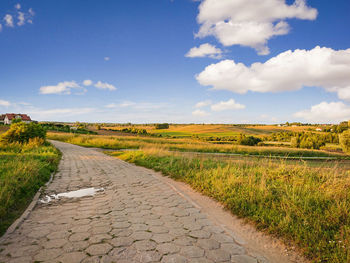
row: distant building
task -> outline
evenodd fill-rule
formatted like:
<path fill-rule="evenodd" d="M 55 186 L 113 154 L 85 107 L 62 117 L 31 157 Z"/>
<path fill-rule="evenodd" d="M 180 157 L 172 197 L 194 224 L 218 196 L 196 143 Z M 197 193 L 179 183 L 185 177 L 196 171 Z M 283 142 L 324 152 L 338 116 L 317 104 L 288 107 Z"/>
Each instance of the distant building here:
<path fill-rule="evenodd" d="M 316 131 L 322 131 L 322 128 L 316 128 Z"/>
<path fill-rule="evenodd" d="M 14 119 L 21 119 L 23 122 L 28 123 L 32 122 L 31 118 L 28 115 L 24 114 L 7 113 L 0 116 L 0 122 L 3 122 L 5 124 L 11 124 Z"/>

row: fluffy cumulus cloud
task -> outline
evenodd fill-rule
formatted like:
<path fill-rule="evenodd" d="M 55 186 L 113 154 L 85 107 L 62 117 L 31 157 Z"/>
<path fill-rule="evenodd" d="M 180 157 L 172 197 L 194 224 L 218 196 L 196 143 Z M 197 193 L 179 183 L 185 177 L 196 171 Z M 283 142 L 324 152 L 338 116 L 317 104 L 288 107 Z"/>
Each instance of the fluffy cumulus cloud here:
<path fill-rule="evenodd" d="M 98 81 L 94 86 L 99 89 L 106 89 L 111 91 L 116 90 L 116 87 L 114 85 L 104 82 Z"/>
<path fill-rule="evenodd" d="M 15 25 L 19 26 L 23 26 L 27 23 L 32 24 L 33 22 L 33 18 L 35 14 L 32 8 L 29 8 L 28 11 L 22 10 L 22 8 L 20 4 L 19 3 L 14 6 L 14 11 L 13 11 L 9 14 L 5 14 L 3 18 L 4 24 L 8 27 L 15 27 Z M 2 29 L 2 24 L 0 24 L 0 33 Z"/>
<path fill-rule="evenodd" d="M 18 12 L 18 17 L 17 15 L 18 20 L 17 25 L 20 26 L 24 25 L 25 23 L 25 14 L 22 12 Z"/>
<path fill-rule="evenodd" d="M 237 93 L 243 94 L 248 91 L 259 92 L 278 92 L 299 90 L 303 87 L 321 87 L 330 92 L 337 92 L 339 98 L 350 101 L 350 49 L 337 51 L 330 48 L 322 48 L 318 46 L 311 50 L 304 50 L 286 51 L 268 60 L 264 63 L 254 63 L 249 67 L 231 60 L 224 60 L 218 63 L 207 66 L 204 71 L 196 76 L 197 81 L 202 85 L 207 86 L 211 86 L 215 89 L 220 90 L 228 90 Z"/>
<path fill-rule="evenodd" d="M 245 105 L 237 103 L 234 99 L 230 99 L 227 101 L 222 101 L 218 103 L 212 105 L 211 108 L 212 111 L 219 111 L 232 110 L 236 110 L 245 109 Z"/>
<path fill-rule="evenodd" d="M 206 111 L 198 109 L 192 112 L 193 117 L 194 116 L 199 117 L 204 117 L 209 115 Z"/>
<path fill-rule="evenodd" d="M 84 80 L 83 83 L 84 86 L 91 86 L 93 84 L 92 80 L 86 79 L 88 80 Z"/>
<path fill-rule="evenodd" d="M 288 34 L 290 29 L 288 23 L 284 20 L 294 18 L 308 20 L 314 20 L 317 16 L 317 10 L 313 8 L 308 7 L 305 0 L 295 0 L 294 4 L 288 5 L 285 0 L 219 0 L 203 0 L 199 7 L 199 12 L 197 20 L 200 25 L 199 32 L 195 35 L 198 37 L 214 36 L 225 46 L 239 45 L 252 47 L 257 50 L 259 54 L 264 55 L 268 54 L 269 50 L 267 46 L 267 41 L 271 38 L 275 36 Z"/>
<path fill-rule="evenodd" d="M 342 121 L 350 120 L 350 107 L 342 102 L 321 102 L 320 104 L 312 106 L 311 108 L 306 110 L 300 111 L 294 114 L 294 117 L 303 119 L 309 122 L 314 123 L 338 123 Z"/>
<path fill-rule="evenodd" d="M 9 27 L 14 27 L 13 16 L 9 14 L 6 14 L 4 17 L 5 25 Z"/>
<path fill-rule="evenodd" d="M 81 87 L 77 82 L 73 81 L 63 81 L 65 82 L 61 82 L 56 85 L 48 86 L 44 86 L 40 87 L 40 91 L 39 89 L 40 94 L 64 94 L 69 95 L 73 89 L 78 90 L 80 90 L 80 93 L 86 91 L 86 90 Z"/>
<path fill-rule="evenodd" d="M 4 106 L 7 107 L 11 105 L 12 104 L 8 101 L 0 99 L 0 106 Z"/>
<path fill-rule="evenodd" d="M 212 101 L 210 100 L 207 100 L 203 101 L 196 103 L 195 107 L 198 108 L 204 107 L 208 106 L 212 104 Z"/>
<path fill-rule="evenodd" d="M 222 53 L 223 53 L 221 49 L 214 46 L 208 43 L 206 43 L 199 46 L 200 47 L 195 47 L 191 48 L 185 56 L 186 57 L 194 58 L 197 57 L 208 57 L 216 59 L 220 59 L 222 57 Z"/>

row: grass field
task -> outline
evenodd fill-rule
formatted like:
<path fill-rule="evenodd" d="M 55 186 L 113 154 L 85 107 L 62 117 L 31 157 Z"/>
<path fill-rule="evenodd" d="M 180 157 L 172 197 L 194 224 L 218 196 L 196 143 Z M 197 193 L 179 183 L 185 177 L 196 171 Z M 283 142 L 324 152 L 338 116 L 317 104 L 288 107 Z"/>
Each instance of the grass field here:
<path fill-rule="evenodd" d="M 230 144 L 216 144 L 197 140 L 190 138 L 173 139 L 167 138 L 162 138 L 135 136 L 122 136 L 80 135 L 76 135 L 53 133 L 48 133 L 48 138 L 87 147 L 95 147 L 107 149 L 135 149 L 155 147 L 174 151 L 220 153 L 231 153 L 248 155 L 271 156 L 302 157 L 326 157 L 349 158 L 340 153 L 331 153 L 319 150 L 297 149 L 283 147 L 267 146 L 268 147 L 260 146 L 245 146 Z"/>
<path fill-rule="evenodd" d="M 0 145 L 0 237 L 15 219 L 21 215 L 31 201 L 35 194 L 42 185 L 49 180 L 51 173 L 55 171 L 57 168 L 60 157 L 59 151 L 49 144 L 40 145 L 34 142 L 24 145 L 16 144 L 4 145 Z"/>
<path fill-rule="evenodd" d="M 124 128 L 129 128 L 136 127 L 142 129 L 146 129 L 148 133 L 155 134 L 159 134 L 171 136 L 182 137 L 190 137 L 194 135 L 201 137 L 208 137 L 212 136 L 219 137 L 224 137 L 235 136 L 242 133 L 243 134 L 260 136 L 267 135 L 271 134 L 275 132 L 292 131 L 306 131 L 310 129 L 315 130 L 316 126 L 311 126 L 281 127 L 274 125 L 258 125 L 254 126 L 250 125 L 207 124 L 204 125 L 196 124 L 173 124 L 167 129 L 162 129 L 158 130 L 154 128 L 154 126 L 145 125 L 127 126 L 122 126 L 102 127 L 105 129 L 116 130 L 120 130 Z"/>
<path fill-rule="evenodd" d="M 336 167 L 329 169 L 312 168 L 302 165 L 288 165 L 284 162 L 277 163 L 264 160 L 251 162 L 245 161 L 238 162 L 208 158 L 201 158 L 185 157 L 159 149 L 154 148 L 142 151 L 116 152 L 110 154 L 129 162 L 159 171 L 175 179 L 188 183 L 195 189 L 221 202 L 233 213 L 255 223 L 258 229 L 262 229 L 285 240 L 289 244 L 293 244 L 302 249 L 306 256 L 316 262 L 350 262 L 350 183 L 349 170 Z"/>

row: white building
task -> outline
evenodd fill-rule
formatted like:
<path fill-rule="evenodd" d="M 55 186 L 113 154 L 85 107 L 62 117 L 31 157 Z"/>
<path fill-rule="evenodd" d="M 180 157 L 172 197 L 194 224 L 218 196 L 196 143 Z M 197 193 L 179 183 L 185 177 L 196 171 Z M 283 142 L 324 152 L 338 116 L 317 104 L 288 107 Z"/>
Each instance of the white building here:
<path fill-rule="evenodd" d="M 23 122 L 28 123 L 32 122 L 31 118 L 28 115 L 24 114 L 7 113 L 3 115 L 2 114 L 0 118 L 0 122 L 4 122 L 3 123 L 8 125 L 11 124 L 14 119 L 21 119 Z"/>

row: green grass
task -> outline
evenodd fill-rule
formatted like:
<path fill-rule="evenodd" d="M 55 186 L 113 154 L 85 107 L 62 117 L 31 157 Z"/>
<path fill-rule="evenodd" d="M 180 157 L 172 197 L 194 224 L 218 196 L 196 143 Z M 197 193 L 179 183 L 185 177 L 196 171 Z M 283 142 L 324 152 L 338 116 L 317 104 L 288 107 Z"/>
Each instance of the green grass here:
<path fill-rule="evenodd" d="M 23 146 L 19 144 L 6 145 L 0 145 L 0 237 L 12 223 L 16 219 L 22 214 L 31 201 L 38 189 L 48 181 L 52 172 L 56 171 L 60 157 L 60 152 L 50 144 L 47 143 L 43 145 L 32 145 L 28 144 Z"/>
<path fill-rule="evenodd" d="M 220 201 L 233 213 L 255 223 L 258 229 L 262 229 L 285 240 L 301 248 L 306 256 L 316 262 L 350 262 L 350 175 L 348 170 L 338 169 L 314 169 L 306 166 L 298 165 L 290 166 L 283 162 L 277 164 L 265 160 L 253 162 L 233 162 L 208 158 L 193 158 L 176 155 L 157 149 L 129 152 L 118 152 L 113 154 L 126 161 L 162 172 L 163 174 L 187 183 L 197 190 Z"/>

